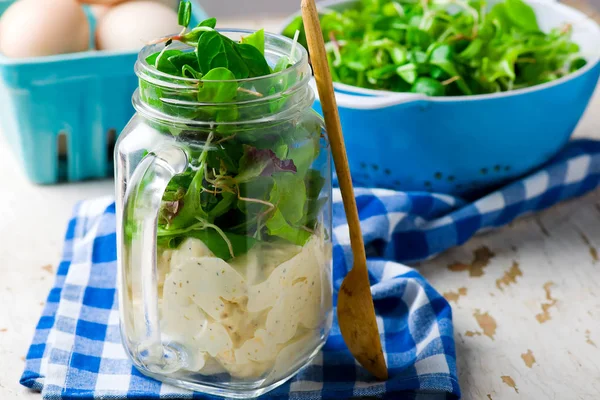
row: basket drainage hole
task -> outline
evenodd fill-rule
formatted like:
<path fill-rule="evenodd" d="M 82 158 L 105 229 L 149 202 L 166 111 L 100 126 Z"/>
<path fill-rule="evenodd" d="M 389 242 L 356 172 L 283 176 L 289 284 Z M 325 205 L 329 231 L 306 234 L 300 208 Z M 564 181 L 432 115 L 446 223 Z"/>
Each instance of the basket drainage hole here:
<path fill-rule="evenodd" d="M 67 136 L 66 132 L 62 131 L 58 133 L 57 140 L 58 156 L 59 160 L 66 160 L 67 158 Z"/>
<path fill-rule="evenodd" d="M 57 136 L 57 149 L 58 181 L 67 181 L 68 172 L 68 142 L 67 133 L 63 131 L 60 131 Z"/>

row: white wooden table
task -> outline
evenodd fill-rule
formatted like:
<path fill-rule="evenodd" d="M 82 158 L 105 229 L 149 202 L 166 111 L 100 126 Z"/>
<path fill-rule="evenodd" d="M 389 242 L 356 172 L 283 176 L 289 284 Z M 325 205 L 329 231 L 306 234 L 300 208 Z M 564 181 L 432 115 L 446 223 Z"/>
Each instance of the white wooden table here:
<path fill-rule="evenodd" d="M 476 237 L 465 245 L 419 266 L 421 272 L 453 305 L 455 333 L 460 383 L 465 399 L 598 399 L 600 395 L 600 244 L 600 190 L 582 198 L 564 203 L 536 216 L 524 218 L 500 230 Z M 74 204 L 79 200 L 113 193 L 112 180 L 43 187 L 32 185 L 24 178 L 4 140 L 0 138 L 0 254 L 0 400 L 38 398 L 38 394 L 21 387 L 18 383 L 24 364 L 24 358 L 53 279 L 60 255 L 63 235 Z M 597 94 L 577 132 L 577 136 L 600 137 L 600 93 Z M 272 20 L 252 22 L 234 21 L 226 25 L 240 27 L 277 26 Z M 494 255 L 485 262 L 490 251 Z"/>

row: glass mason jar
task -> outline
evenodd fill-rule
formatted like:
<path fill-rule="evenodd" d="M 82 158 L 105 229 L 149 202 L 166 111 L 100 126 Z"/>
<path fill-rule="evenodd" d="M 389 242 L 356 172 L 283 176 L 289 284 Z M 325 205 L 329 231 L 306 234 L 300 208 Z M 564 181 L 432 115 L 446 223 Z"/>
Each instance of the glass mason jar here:
<path fill-rule="evenodd" d="M 200 81 L 167 75 L 146 64 L 146 57 L 162 49 L 163 44 L 144 47 L 135 66 L 140 84 L 132 99 L 137 112 L 120 136 L 115 151 L 116 168 L 117 228 L 121 326 L 124 347 L 136 367 L 144 374 L 175 385 L 212 394 L 238 398 L 253 398 L 282 384 L 310 361 L 324 344 L 332 323 L 331 238 L 331 169 L 329 146 L 321 117 L 311 109 L 314 95 L 308 84 L 311 76 L 306 50 L 285 37 L 266 34 L 265 55 L 271 67 L 288 56 L 290 67 L 273 75 L 234 81 Z M 232 30 L 220 32 L 235 41 L 252 32 Z"/>

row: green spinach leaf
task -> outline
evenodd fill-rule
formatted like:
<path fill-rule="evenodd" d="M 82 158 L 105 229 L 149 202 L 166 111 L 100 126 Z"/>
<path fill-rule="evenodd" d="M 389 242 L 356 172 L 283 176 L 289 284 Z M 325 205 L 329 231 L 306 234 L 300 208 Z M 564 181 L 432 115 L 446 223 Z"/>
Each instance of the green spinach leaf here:
<path fill-rule="evenodd" d="M 247 44 L 252 46 L 259 50 L 264 60 L 265 46 L 265 33 L 264 29 L 261 29 L 249 35 L 242 38 L 242 44 Z"/>
<path fill-rule="evenodd" d="M 213 69 L 218 68 L 228 68 L 229 66 L 226 44 L 226 39 L 218 31 L 209 31 L 201 35 L 198 41 L 196 54 L 198 59 L 198 64 L 200 68 L 200 72 L 206 75 Z"/>
<path fill-rule="evenodd" d="M 268 75 L 271 73 L 271 70 L 265 59 L 263 54 L 255 47 L 249 44 L 240 44 L 235 47 L 238 53 L 245 64 L 248 70 L 251 77 L 258 77 Z"/>
<path fill-rule="evenodd" d="M 183 0 L 179 3 L 178 14 L 178 24 L 182 26 L 187 28 L 190 22 L 191 18 L 191 12 L 192 8 L 191 3 L 187 0 Z"/>
<path fill-rule="evenodd" d="M 415 82 L 411 90 L 412 92 L 417 93 L 425 94 L 429 96 L 441 96 L 445 95 L 445 87 L 441 83 L 434 79 L 426 77 L 419 77 Z"/>
<path fill-rule="evenodd" d="M 215 19 L 217 18 L 208 18 L 199 23 L 198 27 L 209 27 L 213 29 L 216 27 L 217 20 Z"/>
<path fill-rule="evenodd" d="M 535 13 L 532 8 L 521 0 L 505 0 L 505 10 L 507 15 L 514 24 L 522 29 L 526 32 L 537 32 L 540 30 Z"/>
<path fill-rule="evenodd" d="M 159 244 L 169 248 L 178 248 L 182 241 L 189 237 L 195 238 L 201 240 L 215 256 L 226 261 L 232 258 L 230 253 L 228 244 L 220 234 L 213 229 L 203 229 L 201 230 L 191 230 L 182 235 L 169 235 L 168 232 L 159 232 L 158 237 Z M 258 241 L 251 237 L 228 232 L 225 232 L 225 235 L 232 246 L 234 256 L 242 255 L 252 248 Z"/>
<path fill-rule="evenodd" d="M 218 67 L 208 71 L 203 77 L 198 93 L 198 101 L 203 102 L 226 103 L 231 101 L 236 97 L 238 86 L 236 78 L 232 72 L 226 68 Z"/>
<path fill-rule="evenodd" d="M 311 235 L 310 232 L 298 227 L 293 227 L 288 223 L 279 209 L 276 209 L 271 218 L 267 221 L 266 225 L 269 235 L 279 237 L 299 246 L 303 246 L 307 242 Z"/>
<path fill-rule="evenodd" d="M 180 52 L 168 57 L 168 61 L 174 66 L 176 70 L 183 72 L 183 68 L 186 66 L 191 67 L 195 71 L 199 71 L 200 68 L 198 63 L 196 54 L 192 51 L 193 52 Z"/>

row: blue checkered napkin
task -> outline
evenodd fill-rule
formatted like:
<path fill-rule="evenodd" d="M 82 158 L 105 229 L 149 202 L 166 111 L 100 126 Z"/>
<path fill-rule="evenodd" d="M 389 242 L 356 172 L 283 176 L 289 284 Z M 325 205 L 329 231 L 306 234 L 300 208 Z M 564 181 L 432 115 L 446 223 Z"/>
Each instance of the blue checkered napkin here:
<path fill-rule="evenodd" d="M 402 398 L 419 398 L 421 393 L 429 393 L 425 398 L 454 398 L 459 397 L 450 307 L 414 270 L 388 260 L 420 260 L 462 243 L 479 231 L 505 224 L 521 215 L 543 209 L 563 200 L 581 195 L 597 187 L 600 177 L 600 141 L 575 141 L 542 170 L 471 203 L 444 195 L 361 189 L 356 191 L 363 231 L 370 255 L 369 266 L 379 325 L 391 377 L 387 383 L 375 383 L 356 365 L 346 350 L 336 324 L 324 349 L 315 362 L 291 381 L 266 396 L 275 399 L 296 399 L 347 398 L 353 396 L 370 396 L 384 398 L 399 398 L 398 391 L 404 391 Z M 56 282 L 36 330 L 21 383 L 42 392 L 45 399 L 74 398 L 135 398 L 202 398 L 202 395 L 174 388 L 144 377 L 131 366 L 120 344 L 115 293 L 115 225 L 112 199 L 102 199 L 79 204 L 67 232 L 63 260 L 59 267 Z M 351 261 L 348 232 L 338 192 L 334 192 L 334 287 L 338 289 Z"/>
<path fill-rule="evenodd" d="M 58 269 L 56 283 L 49 296 L 47 305 L 37 327 L 26 361 L 26 368 L 21 379 L 22 384 L 42 392 L 44 399 L 123 399 L 208 398 L 202 395 L 173 387 L 143 376 L 130 364 L 120 343 L 115 285 L 116 280 L 115 227 L 114 206 L 111 199 L 99 199 L 79 204 L 67 230 L 63 260 Z M 358 396 L 397 399 L 400 391 L 406 399 L 420 399 L 426 391 L 428 399 L 455 399 L 459 397 L 450 305 L 417 272 L 398 263 L 372 259 L 369 264 L 380 332 L 392 379 L 384 383 L 374 382 L 368 374 L 357 365 L 345 347 L 336 322 L 324 348 L 315 361 L 291 381 L 263 397 L 274 399 L 342 399 Z M 337 266 L 335 276 L 341 276 Z M 344 232 L 338 225 L 338 232 Z"/>
<path fill-rule="evenodd" d="M 368 246 L 368 255 L 400 262 L 414 262 L 430 258 L 450 248 L 463 244 L 478 232 L 502 226 L 523 215 L 542 210 L 568 199 L 580 196 L 596 188 L 600 183 L 600 141 L 581 139 L 570 142 L 551 162 L 532 174 L 470 202 L 451 196 L 419 192 L 399 192 L 377 189 L 355 189 L 362 225 L 363 235 Z M 345 220 L 341 198 L 336 198 L 334 205 L 334 223 L 337 242 L 342 245 L 333 253 L 338 278 L 343 277 L 351 263 L 347 228 L 343 225 Z"/>

